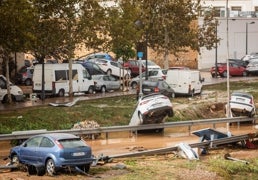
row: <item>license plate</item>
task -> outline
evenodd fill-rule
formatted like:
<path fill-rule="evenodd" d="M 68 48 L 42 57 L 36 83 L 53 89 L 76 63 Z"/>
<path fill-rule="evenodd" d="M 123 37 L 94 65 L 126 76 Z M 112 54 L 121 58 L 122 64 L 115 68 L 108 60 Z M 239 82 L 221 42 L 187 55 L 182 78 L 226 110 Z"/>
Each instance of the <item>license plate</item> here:
<path fill-rule="evenodd" d="M 83 152 L 77 152 L 72 154 L 74 155 L 72 156 L 84 156 L 86 154 Z"/>

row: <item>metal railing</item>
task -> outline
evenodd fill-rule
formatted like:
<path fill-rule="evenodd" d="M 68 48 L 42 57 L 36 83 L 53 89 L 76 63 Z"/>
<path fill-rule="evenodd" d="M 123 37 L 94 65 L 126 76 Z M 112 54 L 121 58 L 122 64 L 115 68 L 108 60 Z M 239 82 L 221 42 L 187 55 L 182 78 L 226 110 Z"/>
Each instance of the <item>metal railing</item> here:
<path fill-rule="evenodd" d="M 153 124 L 134 126 L 121 126 L 103 127 L 86 129 L 66 130 L 58 130 L 52 131 L 42 130 L 22 131 L 14 132 L 11 134 L 1 134 L 0 137 L 0 141 L 6 140 L 25 139 L 26 139 L 34 135 L 48 133 L 69 133 L 77 135 L 85 135 L 98 134 L 105 133 L 106 135 L 106 139 L 108 139 L 108 133 L 117 132 L 129 131 L 130 132 L 136 132 L 140 130 L 160 129 L 164 128 L 170 128 L 182 126 L 188 126 L 189 135 L 190 135 L 192 126 L 204 124 L 213 124 L 214 129 L 217 123 L 230 123 L 237 122 L 237 123 L 250 121 L 255 122 L 257 118 L 238 117 L 234 117 L 236 118 L 222 118 L 212 119 L 194 120 L 175 122 L 170 122 L 158 124 Z"/>

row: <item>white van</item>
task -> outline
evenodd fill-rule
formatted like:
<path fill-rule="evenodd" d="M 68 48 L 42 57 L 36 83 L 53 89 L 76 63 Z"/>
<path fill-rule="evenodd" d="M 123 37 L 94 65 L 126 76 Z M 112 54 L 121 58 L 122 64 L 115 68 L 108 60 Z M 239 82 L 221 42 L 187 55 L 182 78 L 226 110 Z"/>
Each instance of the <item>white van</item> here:
<path fill-rule="evenodd" d="M 1 100 L 3 104 L 4 103 L 8 102 L 7 85 L 7 81 L 5 76 L 1 75 L 0 76 L 0 102 Z M 15 85 L 10 82 L 10 93 L 13 101 L 22 101 L 24 99 L 23 92 L 21 88 Z"/>
<path fill-rule="evenodd" d="M 201 93 L 203 84 L 202 83 L 204 80 L 204 78 L 201 78 L 200 71 L 196 70 L 183 70 L 179 69 L 171 70 L 173 69 L 167 71 L 167 74 L 166 81 L 175 92 L 175 94 L 187 95 L 191 95 L 192 96 L 195 94 L 199 94 Z"/>
<path fill-rule="evenodd" d="M 68 63 L 65 63 L 61 64 L 44 64 L 45 84 L 44 88 L 45 90 L 45 95 L 50 96 L 58 96 L 62 97 L 63 96 L 67 93 L 69 93 L 69 65 Z M 93 93 L 95 88 L 94 87 L 94 82 L 91 77 L 87 70 L 80 64 L 72 64 L 72 71 L 73 93 Z M 34 69 L 33 80 L 33 93 L 36 93 L 40 98 L 42 91 L 42 64 L 37 64 Z"/>

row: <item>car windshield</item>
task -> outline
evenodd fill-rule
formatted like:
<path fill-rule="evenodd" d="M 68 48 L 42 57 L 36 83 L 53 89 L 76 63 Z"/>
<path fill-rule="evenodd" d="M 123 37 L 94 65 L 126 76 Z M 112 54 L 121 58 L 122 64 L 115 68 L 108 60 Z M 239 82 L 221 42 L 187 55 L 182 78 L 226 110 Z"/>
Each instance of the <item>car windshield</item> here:
<path fill-rule="evenodd" d="M 73 148 L 82 147 L 86 147 L 86 145 L 80 138 L 77 138 L 73 139 L 63 139 L 59 140 L 59 143 L 65 148 Z"/>

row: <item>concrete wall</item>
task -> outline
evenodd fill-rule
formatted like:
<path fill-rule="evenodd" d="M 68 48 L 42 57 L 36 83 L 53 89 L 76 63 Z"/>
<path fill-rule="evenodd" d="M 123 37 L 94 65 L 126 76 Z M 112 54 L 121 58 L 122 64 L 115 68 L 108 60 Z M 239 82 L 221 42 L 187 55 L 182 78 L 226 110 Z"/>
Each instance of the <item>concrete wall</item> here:
<path fill-rule="evenodd" d="M 252 52 L 258 52 L 258 18 L 228 18 L 228 26 L 227 25 L 227 18 L 218 18 L 219 23 L 218 24 L 218 30 L 217 35 L 221 40 L 219 44 L 217 49 L 218 55 L 218 62 L 226 62 L 227 56 L 230 58 L 235 58 L 240 59 L 245 55 L 246 47 L 246 33 L 248 34 L 248 38 L 247 44 L 248 50 L 248 54 Z M 201 55 L 198 56 L 198 69 L 202 69 L 209 68 L 215 64 L 215 48 L 209 51 L 205 48 L 201 48 Z M 253 24 L 248 24 L 248 32 L 246 32 L 246 24 L 251 22 L 256 22 Z M 227 27 L 228 27 L 228 42 L 229 46 L 227 48 Z M 200 18 L 199 23 L 202 23 L 203 19 Z"/>

